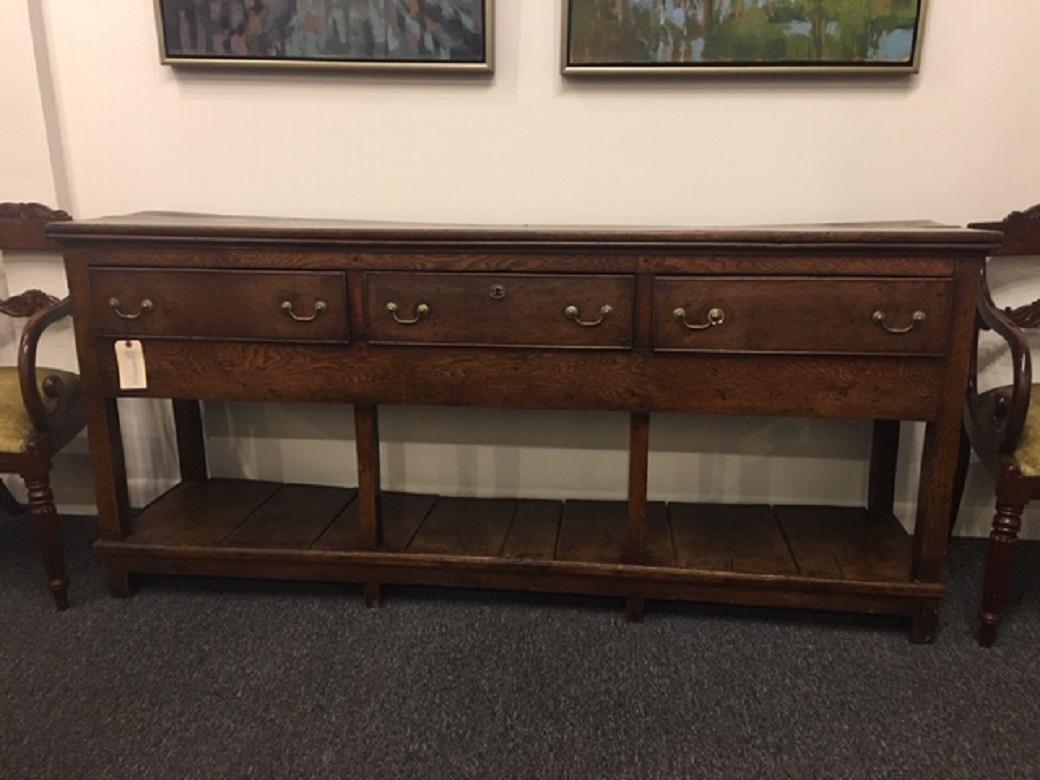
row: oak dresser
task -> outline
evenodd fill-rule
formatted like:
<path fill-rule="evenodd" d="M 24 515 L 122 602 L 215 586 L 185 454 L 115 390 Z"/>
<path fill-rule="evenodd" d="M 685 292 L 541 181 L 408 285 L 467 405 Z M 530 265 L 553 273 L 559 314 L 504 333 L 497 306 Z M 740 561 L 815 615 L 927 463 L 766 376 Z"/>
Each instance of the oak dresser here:
<path fill-rule="evenodd" d="M 379 604 L 382 584 L 418 584 L 596 594 L 624 598 L 629 619 L 641 619 L 647 598 L 889 614 L 909 617 L 913 641 L 933 639 L 942 597 L 948 520 L 979 273 L 1000 235 L 922 223 L 725 229 L 469 227 L 255 219 L 147 213 L 51 225 L 48 234 L 64 247 L 86 403 L 101 532 L 99 544 L 112 594 L 129 595 L 133 576 L 156 573 L 360 582 L 369 605 Z M 618 411 L 630 415 L 628 503 L 450 498 L 381 492 L 377 408 L 388 403 Z M 649 432 L 654 413 L 659 411 L 874 419 L 868 494 L 863 507 L 727 506 L 647 502 Z M 356 489 L 209 478 L 199 400 L 353 403 L 358 461 Z M 172 399 L 182 482 L 138 512 L 129 507 L 117 398 L 142 396 Z M 915 531 L 908 535 L 892 513 L 900 419 L 926 422 Z"/>

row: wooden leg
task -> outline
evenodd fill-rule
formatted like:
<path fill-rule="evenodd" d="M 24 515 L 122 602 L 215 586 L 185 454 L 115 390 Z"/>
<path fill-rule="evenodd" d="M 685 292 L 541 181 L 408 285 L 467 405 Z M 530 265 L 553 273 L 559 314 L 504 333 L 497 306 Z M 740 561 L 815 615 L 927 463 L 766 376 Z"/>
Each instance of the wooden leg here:
<path fill-rule="evenodd" d="M 938 626 L 939 612 L 939 607 L 929 607 L 923 609 L 911 618 L 910 640 L 913 644 L 932 644 L 935 640 Z"/>
<path fill-rule="evenodd" d="M 894 509 L 895 485 L 900 434 L 900 422 L 896 420 L 874 420 L 868 494 L 868 510 L 873 514 L 879 516 L 887 516 L 892 514 Z"/>
<path fill-rule="evenodd" d="M 649 415 L 633 413 L 630 417 L 630 428 L 628 506 L 628 524 L 629 534 L 627 552 L 628 563 L 638 564 L 644 561 L 646 544 L 649 431 Z"/>
<path fill-rule="evenodd" d="M 641 597 L 631 596 L 626 599 L 626 606 L 625 617 L 627 622 L 635 623 L 639 623 L 643 622 L 645 611 L 645 600 Z"/>
<path fill-rule="evenodd" d="M 967 474 L 970 462 L 971 444 L 966 430 L 962 424 L 959 441 L 957 462 L 955 473 L 953 492 L 948 531 L 952 537 L 953 532 L 959 512 L 965 487 Z"/>
<path fill-rule="evenodd" d="M 369 404 L 358 404 L 354 406 L 358 475 L 358 495 L 362 549 L 377 550 L 382 542 L 378 420 L 376 406 Z M 373 608 L 381 606 L 380 587 L 378 583 L 364 583 L 363 588 L 366 605 Z"/>
<path fill-rule="evenodd" d="M 951 509 L 953 490 L 953 476 L 956 464 L 960 432 L 960 417 L 951 415 L 926 425 L 919 484 L 916 524 L 913 540 L 913 578 L 922 582 L 939 583 L 943 581 L 948 533 L 948 520 Z M 926 620 L 915 620 L 911 635 L 912 640 L 919 625 L 928 624 Z"/>
<path fill-rule="evenodd" d="M 946 553 L 948 521 L 953 493 L 953 475 L 955 470 L 961 424 L 957 421 L 929 422 L 926 426 L 918 495 L 918 507 L 913 544 L 913 573 L 915 579 L 926 582 L 941 582 Z"/>
<path fill-rule="evenodd" d="M 120 541 L 129 535 L 131 527 L 125 463 L 119 416 L 116 398 L 93 401 L 88 393 L 86 403 L 88 426 L 88 437 L 98 512 L 100 536 L 104 539 Z"/>
<path fill-rule="evenodd" d="M 174 399 L 172 403 L 175 423 L 178 455 L 182 480 L 193 482 L 205 482 L 208 478 L 205 445 L 200 402 L 193 400 L 180 400 Z"/>
<path fill-rule="evenodd" d="M 68 583 L 60 534 L 59 519 L 53 499 L 48 470 L 40 472 L 24 478 L 28 492 L 30 509 L 33 515 L 39 547 L 44 567 L 55 603 L 59 612 L 68 608 Z"/>
<path fill-rule="evenodd" d="M 998 502 L 989 541 L 983 591 L 983 603 L 980 618 L 979 644 L 985 647 L 991 647 L 995 641 L 1010 581 L 1011 572 L 1017 538 L 1021 525 L 1021 516 L 1025 505 L 1005 504 Z"/>
<path fill-rule="evenodd" d="M 136 583 L 136 578 L 120 566 L 110 563 L 106 563 L 105 568 L 107 590 L 110 595 L 117 598 L 126 598 L 130 597 L 135 589 Z"/>
<path fill-rule="evenodd" d="M 378 608 L 382 606 L 382 602 L 381 585 L 374 583 L 367 583 L 363 585 L 363 593 L 366 607 L 371 608 Z"/>
<path fill-rule="evenodd" d="M 628 505 L 628 538 L 626 556 L 627 563 L 640 564 L 645 562 L 647 526 L 648 466 L 649 444 L 649 415 L 645 413 L 631 413 L 630 420 Z M 644 598 L 636 596 L 631 596 L 626 599 L 626 621 L 631 622 L 642 622 L 645 609 Z"/>

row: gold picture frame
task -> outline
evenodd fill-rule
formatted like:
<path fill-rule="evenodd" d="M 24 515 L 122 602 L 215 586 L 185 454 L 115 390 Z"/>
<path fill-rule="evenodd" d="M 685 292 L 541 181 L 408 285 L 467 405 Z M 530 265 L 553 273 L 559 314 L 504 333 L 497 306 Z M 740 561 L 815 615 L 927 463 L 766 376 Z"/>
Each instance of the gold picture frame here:
<path fill-rule="evenodd" d="M 300 55 L 254 56 L 235 54 L 214 55 L 210 53 L 179 52 L 169 45 L 167 15 L 176 3 L 189 3 L 193 0 L 154 0 L 155 15 L 161 64 L 177 67 L 198 68 L 232 68 L 298 70 L 331 70 L 367 72 L 492 74 L 494 69 L 495 16 L 494 12 L 495 0 L 475 0 L 482 7 L 480 38 L 482 49 L 480 57 L 455 60 L 433 59 L 382 59 L 336 58 L 329 56 L 304 56 Z"/>
<path fill-rule="evenodd" d="M 646 62 L 612 62 L 578 63 L 572 57 L 572 5 L 576 0 L 563 0 L 560 60 L 562 75 L 580 77 L 646 76 L 697 77 L 716 75 L 796 75 L 800 74 L 877 76 L 915 74 L 919 72 L 924 29 L 930 0 L 917 0 L 917 10 L 913 33 L 911 55 L 903 62 L 837 62 L 826 64 L 811 61 L 769 63 L 764 61 L 730 62 L 674 62 L 670 63 Z"/>

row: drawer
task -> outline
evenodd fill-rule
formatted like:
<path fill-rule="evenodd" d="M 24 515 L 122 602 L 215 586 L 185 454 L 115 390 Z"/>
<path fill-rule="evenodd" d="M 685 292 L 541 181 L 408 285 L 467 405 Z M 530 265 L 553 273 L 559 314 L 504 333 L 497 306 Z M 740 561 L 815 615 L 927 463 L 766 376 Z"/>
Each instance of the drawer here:
<path fill-rule="evenodd" d="M 371 272 L 366 274 L 366 302 L 371 342 L 398 343 L 598 348 L 623 348 L 632 345 L 634 277 L 619 275 L 534 275 L 466 273 L 417 273 Z"/>
<path fill-rule="evenodd" d="M 345 276 L 342 272 L 189 270 L 173 269 L 120 269 L 96 268 L 89 272 L 96 332 L 100 335 L 115 336 L 312 341 L 347 341 L 349 331 Z"/>
<path fill-rule="evenodd" d="M 718 277 L 706 279 L 659 277 L 654 281 L 654 346 L 657 350 L 866 354 L 942 355 L 946 353 L 953 284 L 950 279 L 788 277 L 784 278 Z"/>

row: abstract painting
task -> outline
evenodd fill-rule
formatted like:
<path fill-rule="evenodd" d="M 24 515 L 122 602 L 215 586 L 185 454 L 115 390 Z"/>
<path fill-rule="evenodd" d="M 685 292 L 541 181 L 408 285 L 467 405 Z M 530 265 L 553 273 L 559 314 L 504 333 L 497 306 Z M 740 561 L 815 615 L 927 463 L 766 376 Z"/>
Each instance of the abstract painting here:
<path fill-rule="evenodd" d="M 690 73 L 778 70 L 818 71 L 913 72 L 917 69 L 926 0 L 564 0 L 563 72 L 568 74 L 625 72 Z"/>
<path fill-rule="evenodd" d="M 258 65 L 491 71 L 492 67 L 492 0 L 155 0 L 162 61 L 174 65 Z"/>

